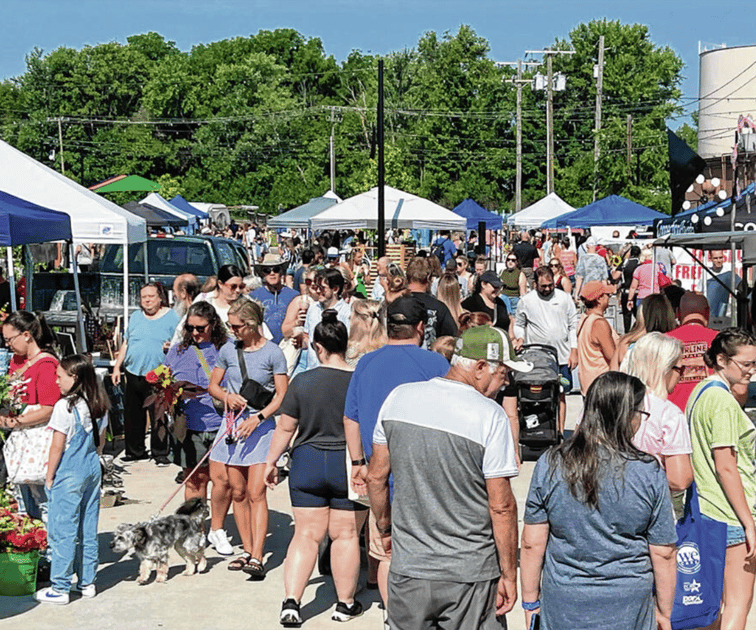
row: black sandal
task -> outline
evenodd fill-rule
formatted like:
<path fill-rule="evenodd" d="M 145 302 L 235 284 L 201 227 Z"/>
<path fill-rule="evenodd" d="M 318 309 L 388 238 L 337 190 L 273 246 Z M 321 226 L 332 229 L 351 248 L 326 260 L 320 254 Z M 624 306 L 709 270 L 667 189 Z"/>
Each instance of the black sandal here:
<path fill-rule="evenodd" d="M 242 571 L 249 575 L 252 579 L 258 581 L 264 579 L 266 574 L 264 568 L 262 564 L 258 559 L 250 558 L 242 569 Z"/>
<path fill-rule="evenodd" d="M 239 556 L 230 561 L 227 566 L 228 570 L 233 571 L 237 571 L 246 570 L 246 567 L 248 567 L 251 560 L 251 553 L 245 552 Z"/>

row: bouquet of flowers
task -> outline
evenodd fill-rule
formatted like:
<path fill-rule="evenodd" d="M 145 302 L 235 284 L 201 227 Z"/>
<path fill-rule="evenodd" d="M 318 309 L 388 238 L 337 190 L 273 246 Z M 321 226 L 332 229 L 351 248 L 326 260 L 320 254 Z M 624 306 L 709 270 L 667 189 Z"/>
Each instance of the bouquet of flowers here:
<path fill-rule="evenodd" d="M 5 490 L 0 490 L 0 552 L 14 552 L 18 553 L 36 550 L 44 550 L 47 546 L 47 534 L 42 521 L 18 513 L 18 506 L 14 498 Z"/>
<path fill-rule="evenodd" d="M 21 398 L 26 391 L 26 387 L 31 379 L 24 379 L 22 375 L 14 378 L 9 375 L 0 375 L 0 407 L 7 409 L 11 416 L 17 416 L 22 414 L 26 408 L 26 404 L 21 402 Z"/>
<path fill-rule="evenodd" d="M 182 397 L 185 386 L 190 385 L 187 381 L 176 381 L 171 368 L 165 365 L 161 365 L 146 374 L 145 379 L 152 387 L 154 393 L 146 398 L 144 404 L 145 408 L 152 405 L 155 419 L 160 419 L 168 413 L 173 413 L 176 405 Z"/>

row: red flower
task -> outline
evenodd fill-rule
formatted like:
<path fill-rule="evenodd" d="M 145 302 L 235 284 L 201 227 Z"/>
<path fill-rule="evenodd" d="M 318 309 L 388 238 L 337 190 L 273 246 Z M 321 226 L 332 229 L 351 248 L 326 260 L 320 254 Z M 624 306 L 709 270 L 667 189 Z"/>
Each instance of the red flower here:
<path fill-rule="evenodd" d="M 158 375 L 153 372 L 155 371 L 151 371 L 146 374 L 145 378 L 148 383 L 152 384 L 156 384 L 158 381 Z"/>

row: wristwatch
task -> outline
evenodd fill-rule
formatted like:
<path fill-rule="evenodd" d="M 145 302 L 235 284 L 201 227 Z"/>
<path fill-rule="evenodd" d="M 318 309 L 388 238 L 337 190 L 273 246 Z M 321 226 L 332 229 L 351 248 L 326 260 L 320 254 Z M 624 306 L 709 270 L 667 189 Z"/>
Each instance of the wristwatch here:
<path fill-rule="evenodd" d="M 265 417 L 261 412 L 258 412 L 257 417 L 260 423 L 264 422 L 266 418 Z"/>
<path fill-rule="evenodd" d="M 366 458 L 362 458 L 357 460 L 351 460 L 351 465 L 354 466 L 362 466 L 367 464 Z"/>

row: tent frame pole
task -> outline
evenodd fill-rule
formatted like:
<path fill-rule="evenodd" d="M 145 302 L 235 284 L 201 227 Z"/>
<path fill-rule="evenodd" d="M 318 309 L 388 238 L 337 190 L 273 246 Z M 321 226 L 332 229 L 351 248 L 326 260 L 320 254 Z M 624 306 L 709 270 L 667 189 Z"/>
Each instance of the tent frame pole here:
<path fill-rule="evenodd" d="M 129 303 L 129 263 L 128 259 L 129 251 L 129 247 L 128 243 L 123 243 L 123 272 L 124 276 L 123 299 L 124 320 L 123 321 L 123 332 L 125 333 L 128 327 Z"/>
<path fill-rule="evenodd" d="M 86 339 L 81 295 L 78 270 L 73 240 L 68 241 L 69 250 L 69 254 L 72 264 L 72 269 L 75 292 L 77 309 L 78 333 L 76 336 L 76 347 L 78 352 L 83 354 L 87 352 Z"/>
<path fill-rule="evenodd" d="M 16 291 L 15 274 L 13 260 L 13 251 L 12 246 L 6 246 L 6 258 L 8 277 L 10 287 L 11 303 L 11 310 L 12 312 L 17 310 L 17 300 Z"/>

